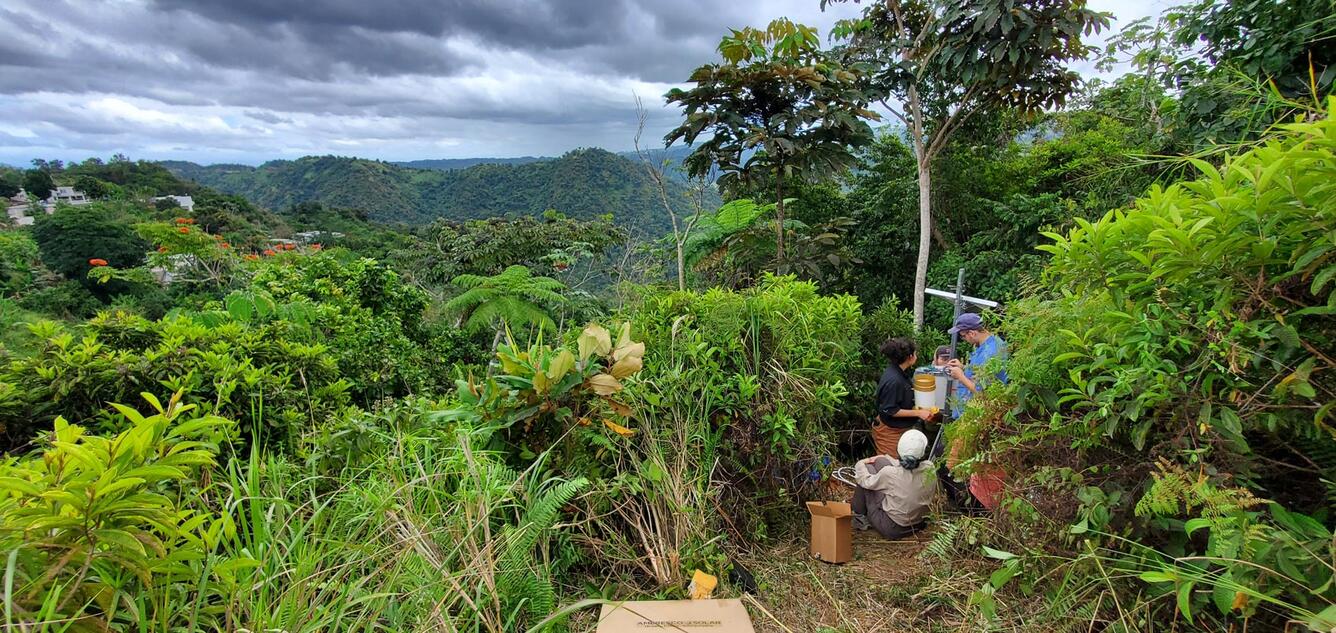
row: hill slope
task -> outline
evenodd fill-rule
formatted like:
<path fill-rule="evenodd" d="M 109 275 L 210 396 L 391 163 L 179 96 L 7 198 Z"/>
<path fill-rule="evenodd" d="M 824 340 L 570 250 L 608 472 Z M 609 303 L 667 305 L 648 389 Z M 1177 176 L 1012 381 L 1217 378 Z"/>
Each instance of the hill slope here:
<path fill-rule="evenodd" d="M 316 201 L 331 206 L 365 210 L 372 219 L 390 222 L 426 223 L 438 217 L 456 220 L 512 215 L 536 215 L 550 208 L 576 218 L 590 218 L 610 212 L 618 224 L 659 235 L 669 227 L 652 182 L 637 162 L 600 149 L 579 149 L 557 158 L 520 164 L 480 164 L 461 169 L 416 169 L 385 162 L 333 156 L 307 157 L 291 161 L 272 161 L 257 167 L 227 164 L 206 166 L 174 161 L 162 164 L 178 176 L 227 192 L 242 195 L 258 204 L 279 210 L 301 202 Z M 681 199 L 679 185 L 673 182 L 669 197 L 676 202 Z"/>

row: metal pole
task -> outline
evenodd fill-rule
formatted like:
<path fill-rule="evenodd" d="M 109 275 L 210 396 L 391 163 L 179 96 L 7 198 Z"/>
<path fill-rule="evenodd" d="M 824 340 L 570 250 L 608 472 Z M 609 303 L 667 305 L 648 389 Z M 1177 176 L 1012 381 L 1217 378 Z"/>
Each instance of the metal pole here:
<path fill-rule="evenodd" d="M 928 454 L 930 458 L 938 457 L 938 450 L 941 445 L 941 441 L 945 425 L 950 421 L 955 420 L 950 401 L 953 395 L 955 387 L 955 380 L 948 375 L 946 386 L 946 407 L 942 414 L 942 420 L 939 425 Z M 954 300 L 953 329 L 955 320 L 959 317 L 963 310 L 964 296 L 964 286 L 965 268 L 958 269 L 958 276 Z M 959 336 L 958 332 L 953 332 L 951 336 L 950 355 L 951 359 L 957 359 L 957 348 Z"/>
<path fill-rule="evenodd" d="M 958 277 L 954 302 L 953 327 L 954 321 L 962 314 L 963 305 L 965 268 L 961 267 L 958 271 Z M 958 343 L 958 333 L 952 333 L 951 338 L 951 353 L 953 360 L 956 356 L 956 350 Z"/>

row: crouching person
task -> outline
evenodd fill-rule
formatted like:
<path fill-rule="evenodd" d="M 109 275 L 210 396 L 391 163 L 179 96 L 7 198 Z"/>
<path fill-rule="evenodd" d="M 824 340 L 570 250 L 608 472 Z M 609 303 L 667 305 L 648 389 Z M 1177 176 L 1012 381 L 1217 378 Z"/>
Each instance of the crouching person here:
<path fill-rule="evenodd" d="M 929 504 L 936 489 L 936 479 L 932 462 L 924 459 L 928 443 L 925 433 L 912 428 L 901 436 L 898 443 L 899 459 L 881 455 L 858 462 L 855 467 L 855 482 L 857 486 L 852 504 L 854 526 L 860 529 L 874 528 L 883 537 L 891 540 L 904 538 L 924 528 Z"/>

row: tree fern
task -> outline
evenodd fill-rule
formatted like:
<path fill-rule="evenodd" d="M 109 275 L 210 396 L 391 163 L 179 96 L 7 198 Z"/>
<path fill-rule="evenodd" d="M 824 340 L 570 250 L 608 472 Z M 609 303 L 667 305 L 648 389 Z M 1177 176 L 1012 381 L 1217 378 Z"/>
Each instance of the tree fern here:
<path fill-rule="evenodd" d="M 457 276 L 452 283 L 466 290 L 445 304 L 446 312 L 457 316 L 464 327 L 472 331 L 518 325 L 529 325 L 544 328 L 555 328 L 554 323 L 548 311 L 551 307 L 563 304 L 567 301 L 562 293 L 567 287 L 558 280 L 542 276 L 533 276 L 526 266 L 514 265 L 495 276 L 487 277 L 470 274 Z"/>

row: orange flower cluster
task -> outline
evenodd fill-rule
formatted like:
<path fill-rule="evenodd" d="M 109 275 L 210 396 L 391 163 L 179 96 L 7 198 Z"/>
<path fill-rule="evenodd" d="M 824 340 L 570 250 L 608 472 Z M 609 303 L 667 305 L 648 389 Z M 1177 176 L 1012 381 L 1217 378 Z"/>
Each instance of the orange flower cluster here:
<path fill-rule="evenodd" d="M 276 255 L 276 251 L 272 249 L 264 249 L 263 254 L 267 256 L 272 256 Z"/>
<path fill-rule="evenodd" d="M 92 258 L 88 260 L 89 265 L 95 267 L 99 267 L 108 266 L 107 260 L 99 258 Z"/>
<path fill-rule="evenodd" d="M 166 246 L 160 246 L 157 250 L 157 252 L 161 253 L 165 253 L 169 251 L 168 250 Z"/>
<path fill-rule="evenodd" d="M 192 218 L 179 217 L 175 218 L 174 222 L 179 225 L 190 225 L 195 223 L 195 220 Z"/>
<path fill-rule="evenodd" d="M 182 234 L 189 234 L 190 230 L 187 226 L 182 226 L 178 228 L 178 232 Z"/>
<path fill-rule="evenodd" d="M 311 244 L 309 248 L 313 251 L 318 251 L 322 249 L 322 244 L 316 243 L 315 244 Z"/>
<path fill-rule="evenodd" d="M 257 254 L 249 253 L 243 256 L 246 261 L 256 261 L 260 258 Z"/>
<path fill-rule="evenodd" d="M 297 247 L 291 243 L 279 243 L 273 247 L 279 250 L 291 251 Z"/>

